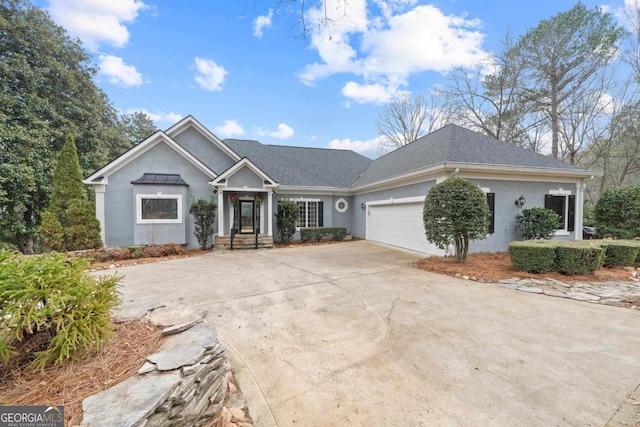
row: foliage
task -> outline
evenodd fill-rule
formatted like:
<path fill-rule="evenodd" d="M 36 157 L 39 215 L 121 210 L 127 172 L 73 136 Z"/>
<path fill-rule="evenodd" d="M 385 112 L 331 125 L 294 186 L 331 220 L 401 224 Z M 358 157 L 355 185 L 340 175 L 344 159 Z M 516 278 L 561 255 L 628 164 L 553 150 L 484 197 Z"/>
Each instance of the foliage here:
<path fill-rule="evenodd" d="M 608 267 L 623 266 L 633 266 L 640 255 L 640 242 L 612 241 L 605 246 L 605 253 L 604 266 Z"/>
<path fill-rule="evenodd" d="M 542 244 L 530 244 L 526 242 L 513 242 L 508 246 L 513 268 L 515 270 L 525 271 L 533 273 L 540 273 L 553 271 L 554 267 L 555 253 L 556 248 L 554 245 Z"/>
<path fill-rule="evenodd" d="M 67 135 L 74 135 L 82 174 L 86 176 L 131 147 L 131 143 L 123 133 L 128 126 L 125 119 L 121 124 L 117 112 L 106 96 L 93 82 L 97 68 L 90 62 L 91 56 L 82 47 L 78 40 L 70 38 L 63 28 L 54 23 L 45 10 L 34 6 L 27 0 L 8 0 L 0 3 L 0 80 L 2 87 L 0 94 L 0 206 L 6 207 L 0 213 L 0 230 L 7 235 L 2 238 L 15 243 L 26 253 L 31 253 L 43 212 L 47 207 L 56 155 L 60 150 Z"/>
<path fill-rule="evenodd" d="M 317 242 L 324 239 L 327 240 L 339 241 L 344 239 L 347 234 L 346 228 L 342 227 L 311 227 L 309 228 L 302 228 L 300 231 L 300 236 L 302 241 L 305 242 L 313 240 Z"/>
<path fill-rule="evenodd" d="M 95 250 L 88 250 L 69 253 L 70 257 L 87 259 L 99 262 L 118 261 L 145 258 L 162 257 L 176 255 L 183 255 L 187 253 L 185 249 L 180 244 L 165 244 L 161 245 L 132 246 L 106 248 Z"/>
<path fill-rule="evenodd" d="M 591 273 L 603 267 L 605 252 L 602 247 L 594 246 L 579 246 L 561 245 L 556 248 L 555 259 L 555 270 L 563 274 L 570 275 L 574 275 L 578 274 L 582 275 Z"/>
<path fill-rule="evenodd" d="M 84 270 L 88 264 L 84 260 L 69 258 L 63 254 L 52 253 L 39 256 L 18 256 L 6 251 L 0 251 L 0 304 L 0 357 L 6 364 L 10 361 L 28 362 L 37 367 L 42 368 L 51 363 L 58 364 L 98 347 L 111 336 L 110 315 L 119 302 L 116 287 L 121 278 L 114 276 L 94 277 Z"/>
<path fill-rule="evenodd" d="M 93 205 L 88 201 L 86 191 L 82 182 L 81 171 L 73 138 L 69 136 L 58 156 L 53 177 L 53 191 L 50 197 L 48 206 L 42 217 L 42 224 L 40 230 L 44 245 L 48 250 L 67 251 L 98 248 L 102 246 L 100 234 L 100 225 L 94 214 Z"/>
<path fill-rule="evenodd" d="M 423 214 L 425 233 L 427 239 L 441 249 L 446 249 L 449 244 L 454 243 L 456 248 L 456 255 L 458 262 L 465 262 L 468 255 L 469 241 L 484 238 L 488 235 L 488 224 L 489 209 L 486 196 L 476 185 L 465 179 L 458 177 L 452 177 L 441 183 L 437 184 L 431 188 L 425 199 Z"/>
<path fill-rule="evenodd" d="M 555 234 L 558 227 L 559 219 L 559 215 L 552 210 L 540 207 L 533 207 L 535 208 L 525 209 L 515 217 L 516 221 L 516 228 L 525 240 L 542 239 L 551 239 Z"/>
<path fill-rule="evenodd" d="M 276 222 L 281 242 L 286 243 L 290 242 L 296 230 L 296 224 L 299 218 L 299 207 L 295 202 L 288 199 L 284 199 L 278 202 L 278 210 L 276 214 Z"/>
<path fill-rule="evenodd" d="M 133 147 L 138 144 L 154 133 L 157 129 L 152 119 L 146 114 L 140 111 L 136 111 L 130 114 L 124 114 L 120 116 L 118 126 L 122 135 L 128 139 Z"/>
<path fill-rule="evenodd" d="M 189 211 L 194 218 L 194 225 L 195 229 L 194 233 L 200 246 L 200 248 L 204 250 L 208 248 L 211 239 L 214 231 L 215 219 L 216 215 L 217 205 L 213 200 L 200 199 L 192 203 Z"/>
<path fill-rule="evenodd" d="M 595 208 L 596 226 L 599 235 L 625 239 L 630 239 L 640 236 L 640 185 L 629 185 L 624 187 L 611 188 L 604 193 L 598 201 Z"/>

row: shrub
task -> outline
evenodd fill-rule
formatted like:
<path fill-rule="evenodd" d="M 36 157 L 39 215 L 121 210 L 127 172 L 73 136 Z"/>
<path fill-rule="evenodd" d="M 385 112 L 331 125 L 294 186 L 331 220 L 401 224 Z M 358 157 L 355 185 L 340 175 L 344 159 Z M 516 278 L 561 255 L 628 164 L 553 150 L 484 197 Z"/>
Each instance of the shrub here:
<path fill-rule="evenodd" d="M 608 267 L 623 266 L 633 266 L 640 253 L 640 246 L 632 243 L 618 242 L 613 242 L 605 244 L 605 253 L 604 266 Z"/>
<path fill-rule="evenodd" d="M 87 261 L 77 258 L 70 258 L 65 254 L 52 253 L 39 256 L 18 256 L 6 251 L 0 251 L 0 320 L 0 358 L 5 363 L 29 363 L 42 369 L 50 363 L 59 364 L 100 346 L 111 336 L 111 312 L 119 302 L 116 287 L 121 278 L 114 276 L 93 277 L 86 272 Z"/>
<path fill-rule="evenodd" d="M 623 187 L 611 188 L 604 193 L 598 201 L 595 211 L 596 227 L 599 235 L 612 237 L 622 239 L 631 239 L 640 236 L 640 185 L 630 185 Z"/>
<path fill-rule="evenodd" d="M 470 241 L 485 238 L 488 234 L 489 223 L 488 218 L 490 213 L 486 195 L 472 182 L 459 177 L 452 177 L 432 187 L 425 198 L 423 213 L 423 221 L 426 239 L 442 249 L 446 249 L 450 243 L 455 243 L 457 262 L 466 262 Z"/>
<path fill-rule="evenodd" d="M 284 199 L 278 202 L 278 211 L 276 215 L 276 222 L 281 242 L 286 243 L 290 242 L 296 230 L 296 226 L 299 216 L 299 207 L 296 203 L 288 199 Z"/>
<path fill-rule="evenodd" d="M 512 263 L 513 269 L 534 273 L 540 273 L 552 271 L 554 268 L 555 255 L 556 249 L 555 245 L 549 244 L 535 244 L 527 242 L 512 242 L 509 246 L 509 251 Z"/>
<path fill-rule="evenodd" d="M 192 203 L 189 212 L 194 218 L 194 234 L 196 237 L 201 249 L 206 250 L 209 246 L 209 242 L 212 238 L 214 229 L 217 205 L 214 201 L 204 199 L 200 199 Z"/>
<path fill-rule="evenodd" d="M 303 242 L 311 241 L 312 240 L 319 241 L 324 239 L 327 240 L 339 241 L 344 239 L 347 234 L 346 228 L 342 227 L 312 227 L 310 228 L 304 228 L 300 230 L 300 235 Z"/>
<path fill-rule="evenodd" d="M 588 274 L 600 269 L 603 265 L 605 252 L 603 248 L 598 246 L 566 245 L 561 245 L 556 248 L 555 270 L 563 274 L 570 275 L 578 275 Z"/>
<path fill-rule="evenodd" d="M 515 217 L 516 221 L 516 228 L 525 240 L 542 239 L 551 239 L 555 234 L 560 219 L 557 213 L 550 209 L 539 207 L 533 207 L 535 208 L 525 209 Z"/>

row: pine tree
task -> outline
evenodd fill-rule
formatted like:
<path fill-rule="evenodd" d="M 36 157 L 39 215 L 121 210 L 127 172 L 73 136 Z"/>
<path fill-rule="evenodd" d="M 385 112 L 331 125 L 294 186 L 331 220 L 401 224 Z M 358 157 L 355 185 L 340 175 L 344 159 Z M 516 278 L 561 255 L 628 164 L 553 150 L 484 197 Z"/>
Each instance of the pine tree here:
<path fill-rule="evenodd" d="M 49 199 L 49 206 L 43 214 L 40 231 L 45 248 L 49 250 L 64 251 L 98 248 L 102 246 L 99 223 L 95 216 L 92 203 L 88 200 L 86 190 L 82 181 L 82 176 L 75 143 L 72 136 L 68 136 L 64 145 L 58 156 L 53 177 L 53 191 Z"/>

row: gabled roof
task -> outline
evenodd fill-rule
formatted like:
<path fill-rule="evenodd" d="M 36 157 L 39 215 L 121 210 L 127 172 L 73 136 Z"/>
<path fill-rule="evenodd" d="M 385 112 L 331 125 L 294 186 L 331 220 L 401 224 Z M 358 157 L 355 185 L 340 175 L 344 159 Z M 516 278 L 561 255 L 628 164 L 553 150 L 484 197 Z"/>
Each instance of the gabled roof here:
<path fill-rule="evenodd" d="M 84 184 L 107 184 L 109 176 L 128 164 L 155 146 L 160 143 L 165 143 L 210 178 L 212 179 L 217 176 L 215 172 L 210 169 L 203 163 L 190 153 L 174 141 L 164 131 L 157 131 L 140 143 L 125 153 L 97 171 L 84 180 Z"/>
<path fill-rule="evenodd" d="M 227 146 L 215 135 L 192 116 L 189 115 L 166 130 L 166 134 L 173 138 L 174 138 L 181 133 L 190 128 L 195 128 L 210 141 L 224 152 L 237 161 L 242 158 Z"/>
<path fill-rule="evenodd" d="M 581 168 L 519 147 L 515 145 L 454 125 L 448 125 L 440 129 L 393 151 L 375 160 L 360 177 L 355 183 L 353 187 L 361 187 L 439 165 L 450 164 L 469 166 L 490 166 L 496 169 L 505 168 L 533 169 L 572 173 L 588 176 L 593 173 Z"/>
<path fill-rule="evenodd" d="M 255 165 L 267 173 L 281 185 L 289 186 L 310 187 L 348 188 L 355 179 L 373 161 L 352 151 L 270 145 L 264 145 L 257 141 L 249 140 L 227 139 L 222 141 L 240 155 L 251 159 Z"/>
<path fill-rule="evenodd" d="M 245 167 L 249 168 L 252 171 L 263 180 L 265 186 L 277 186 L 276 181 L 267 174 L 250 160 L 248 158 L 244 157 L 218 176 L 218 177 L 211 181 L 211 184 L 215 185 L 220 184 L 227 180 L 229 177 L 233 176 L 236 172 Z"/>

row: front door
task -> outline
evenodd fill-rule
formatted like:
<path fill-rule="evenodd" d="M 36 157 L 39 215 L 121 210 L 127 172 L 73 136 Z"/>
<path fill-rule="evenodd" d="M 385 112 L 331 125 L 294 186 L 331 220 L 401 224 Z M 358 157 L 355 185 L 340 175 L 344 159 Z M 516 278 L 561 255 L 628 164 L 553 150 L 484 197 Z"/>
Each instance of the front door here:
<path fill-rule="evenodd" d="M 255 215 L 254 200 L 240 200 L 240 233 L 245 233 L 250 234 L 255 232 Z"/>

